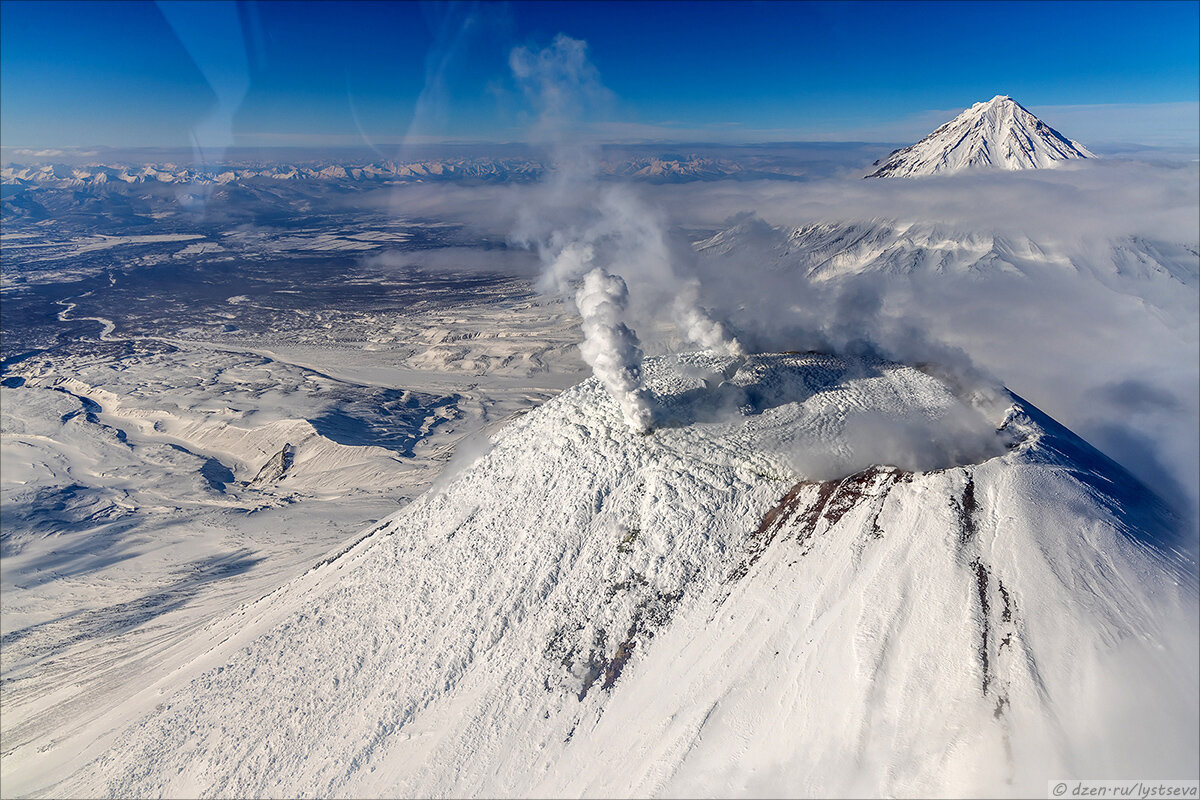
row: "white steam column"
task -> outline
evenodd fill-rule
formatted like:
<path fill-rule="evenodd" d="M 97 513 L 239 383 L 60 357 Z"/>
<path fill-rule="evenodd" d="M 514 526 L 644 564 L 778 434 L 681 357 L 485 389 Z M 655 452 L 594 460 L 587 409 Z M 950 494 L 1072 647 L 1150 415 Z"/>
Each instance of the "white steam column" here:
<path fill-rule="evenodd" d="M 624 323 L 623 318 L 628 301 L 628 291 L 625 281 L 619 276 L 608 273 L 602 268 L 595 268 L 586 274 L 576 296 L 576 303 L 581 315 L 584 340 L 580 347 L 583 358 L 592 367 L 594 374 L 619 404 L 627 422 L 635 432 L 645 433 L 650 430 L 653 419 L 651 399 L 642 384 L 641 366 L 643 355 L 636 334 Z"/>

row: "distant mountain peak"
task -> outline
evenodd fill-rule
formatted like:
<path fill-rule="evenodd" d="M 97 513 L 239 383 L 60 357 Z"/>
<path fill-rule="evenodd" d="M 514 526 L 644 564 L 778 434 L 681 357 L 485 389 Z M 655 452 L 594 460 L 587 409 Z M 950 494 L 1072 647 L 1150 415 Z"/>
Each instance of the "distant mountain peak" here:
<path fill-rule="evenodd" d="M 866 177 L 911 177 L 955 172 L 975 168 L 992 168 L 1012 170 L 1051 167 L 1063 160 L 1096 157 L 1088 149 L 1051 128 L 1009 96 L 997 95 L 988 101 L 975 104 L 913 145 L 893 152 L 885 159 L 875 162 L 877 169 Z"/>

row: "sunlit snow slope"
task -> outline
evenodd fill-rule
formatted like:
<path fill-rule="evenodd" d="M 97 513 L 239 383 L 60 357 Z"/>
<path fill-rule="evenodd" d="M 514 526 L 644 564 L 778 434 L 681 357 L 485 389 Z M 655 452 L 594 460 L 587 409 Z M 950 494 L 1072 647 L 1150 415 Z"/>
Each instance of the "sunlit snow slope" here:
<path fill-rule="evenodd" d="M 179 668 L 78 738 L 93 744 L 55 772 L 70 777 L 53 785 L 37 753 L 6 753 L 5 790 L 124 796 L 441 796 L 969 794 L 1042 793 L 1048 778 L 1194 774 L 1197 764 L 1196 591 L 1189 564 L 1157 545 L 1170 521 L 1153 496 L 1110 461 L 1017 397 L 971 403 L 937 377 L 885 362 L 782 353 L 739 360 L 698 355 L 647 360 L 647 384 L 660 404 L 655 431 L 634 435 L 597 381 L 588 380 L 502 430 L 490 452 L 297 580 L 210 628 L 174 653 Z"/>
<path fill-rule="evenodd" d="M 866 177 L 912 177 L 984 167 L 1012 170 L 1050 167 L 1063 160 L 1096 157 L 1090 151 L 1051 128 L 1010 97 L 998 95 L 989 101 L 977 103 L 915 144 L 896 151 L 875 165 L 879 168 Z"/>

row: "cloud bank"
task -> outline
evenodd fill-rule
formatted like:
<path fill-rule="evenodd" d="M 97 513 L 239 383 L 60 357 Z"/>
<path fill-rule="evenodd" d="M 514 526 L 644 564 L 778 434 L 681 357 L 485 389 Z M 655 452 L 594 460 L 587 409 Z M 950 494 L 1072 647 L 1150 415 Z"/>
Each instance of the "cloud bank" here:
<path fill-rule="evenodd" d="M 537 285 L 579 302 L 584 278 L 613 289 L 603 325 L 591 326 L 590 361 L 624 377 L 606 382 L 618 394 L 636 391 L 640 354 L 706 347 L 730 352 L 815 349 L 879 355 L 905 362 L 934 364 L 986 404 L 996 400 L 1001 383 L 1030 400 L 1127 467 L 1180 509 L 1193 526 L 1200 499 L 1200 167 L 1195 163 L 1100 159 L 1026 172 L 978 172 L 930 178 L 864 181 L 856 168 L 808 182 L 734 181 L 647 186 L 597 180 L 596 147 L 579 131 L 600 119 L 610 99 L 581 42 L 560 36 L 545 50 L 514 50 L 510 63 L 533 108 L 532 131 L 552 154 L 555 169 L 543 184 L 502 187 L 408 187 L 395 193 L 398 210 L 461 220 L 474 229 L 536 252 L 542 265 Z M 728 253 L 715 246 L 698 255 L 694 243 L 736 226 Z M 795 228 L 826 225 L 827 241 L 792 237 Z M 1184 533 L 1188 550 L 1198 550 L 1194 526 Z"/>

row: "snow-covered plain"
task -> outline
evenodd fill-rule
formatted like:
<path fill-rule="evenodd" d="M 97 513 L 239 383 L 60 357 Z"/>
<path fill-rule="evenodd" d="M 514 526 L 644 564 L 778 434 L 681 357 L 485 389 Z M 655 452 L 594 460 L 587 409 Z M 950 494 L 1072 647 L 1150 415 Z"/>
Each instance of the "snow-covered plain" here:
<path fill-rule="evenodd" d="M 1166 511 L 1121 469 L 1016 397 L 973 405 L 936 377 L 885 362 L 806 355 L 755 356 L 742 360 L 696 355 L 648 361 L 647 385 L 659 404 L 659 426 L 647 436 L 631 432 L 612 398 L 590 379 L 505 428 L 478 462 L 286 585 L 161 652 L 139 692 L 50 752 L 12 754 L 6 782 L 20 790 L 79 795 L 504 795 L 887 794 L 948 796 L 1041 793 L 1049 777 L 1176 773 L 1195 764 L 1196 588 L 1184 559 L 1160 546 Z M 969 414 L 980 442 L 972 463 L 947 450 L 918 471 L 876 466 L 876 453 L 846 449 L 857 416 L 918 422 L 930 431 L 958 412 Z M 795 447 L 838 458 L 843 475 L 823 482 L 796 472 Z"/>

